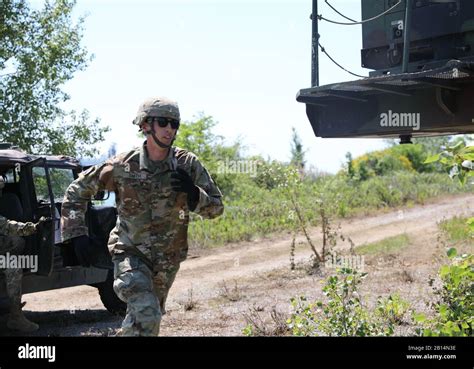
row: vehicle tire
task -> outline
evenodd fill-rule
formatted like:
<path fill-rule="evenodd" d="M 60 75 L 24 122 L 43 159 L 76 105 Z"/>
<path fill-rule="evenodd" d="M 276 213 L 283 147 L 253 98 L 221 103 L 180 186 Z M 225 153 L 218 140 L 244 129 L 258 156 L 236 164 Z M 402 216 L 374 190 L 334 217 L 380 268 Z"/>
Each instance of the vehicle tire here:
<path fill-rule="evenodd" d="M 120 300 L 113 289 L 113 284 L 114 280 L 113 275 L 113 270 L 109 270 L 107 278 L 104 282 L 95 284 L 95 286 L 98 290 L 101 300 L 105 308 L 111 313 L 116 315 L 125 316 L 127 306 L 126 303 Z"/>

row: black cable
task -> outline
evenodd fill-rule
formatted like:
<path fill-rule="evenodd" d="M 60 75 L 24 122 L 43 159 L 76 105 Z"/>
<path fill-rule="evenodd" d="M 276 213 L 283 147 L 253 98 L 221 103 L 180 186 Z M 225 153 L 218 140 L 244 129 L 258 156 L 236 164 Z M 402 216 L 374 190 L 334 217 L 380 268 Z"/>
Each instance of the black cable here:
<path fill-rule="evenodd" d="M 328 2 L 328 0 L 325 0 L 326 3 L 331 9 L 342 17 L 352 22 L 357 22 L 357 21 L 346 16 L 341 13 Z"/>
<path fill-rule="evenodd" d="M 348 23 L 334 21 L 323 17 L 322 15 L 317 15 L 318 20 L 324 20 L 330 23 L 341 25 L 358 25 L 366 23 L 374 20 L 379 18 L 383 16 L 399 5 L 401 2 L 401 0 L 399 0 L 396 4 L 377 16 L 358 22 L 354 22 Z M 338 14 L 342 15 L 342 14 L 338 12 Z"/>
<path fill-rule="evenodd" d="M 359 75 L 348 70 L 338 63 L 328 54 L 323 46 L 318 42 L 318 44 L 321 50 L 333 63 L 346 72 L 354 76 L 363 78 L 367 78 L 367 76 L 365 76 Z"/>

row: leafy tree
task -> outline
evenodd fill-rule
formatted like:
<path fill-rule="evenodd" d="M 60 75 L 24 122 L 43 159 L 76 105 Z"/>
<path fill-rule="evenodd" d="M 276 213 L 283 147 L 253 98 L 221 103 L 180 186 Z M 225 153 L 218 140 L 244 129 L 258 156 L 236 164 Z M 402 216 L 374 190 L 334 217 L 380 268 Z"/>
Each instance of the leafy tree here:
<path fill-rule="evenodd" d="M 216 172 L 219 160 L 237 160 L 241 159 L 241 153 L 242 147 L 240 143 L 235 143 L 232 145 L 225 145 L 223 137 L 219 135 L 214 134 L 212 130 L 218 123 L 213 117 L 200 113 L 194 120 L 182 122 L 179 129 L 175 143 L 176 146 L 189 150 L 198 156 L 200 160 L 204 162 L 207 168 L 212 172 Z"/>
<path fill-rule="evenodd" d="M 292 131 L 291 152 L 291 164 L 292 164 L 301 169 L 304 169 L 305 163 L 304 154 L 305 156 L 305 151 L 303 150 L 303 146 L 301 140 L 294 127 L 292 127 Z"/>
<path fill-rule="evenodd" d="M 194 120 L 182 122 L 176 138 L 175 145 L 190 151 L 197 155 L 199 159 L 203 162 L 215 181 L 217 182 L 221 190 L 226 194 L 232 191 L 233 187 L 238 183 L 236 176 L 242 176 L 238 173 L 230 173 L 221 169 L 230 161 L 237 161 L 244 160 L 241 153 L 242 149 L 242 145 L 238 142 L 231 145 L 225 145 L 223 137 L 212 132 L 213 128 L 219 123 L 210 116 L 200 113 Z"/>
<path fill-rule="evenodd" d="M 0 141 L 11 142 L 29 152 L 90 156 L 98 152 L 92 145 L 104 140 L 104 133 L 108 131 L 108 127 L 101 127 L 98 119 L 91 120 L 87 111 L 77 112 L 64 110 L 59 106 L 70 98 L 62 89 L 62 86 L 71 79 L 76 71 L 84 70 L 90 60 L 86 49 L 81 46 L 84 18 L 80 18 L 77 23 L 73 24 L 71 14 L 75 4 L 75 0 L 46 0 L 41 10 L 32 10 L 26 0 L 1 0 L 0 5 L 0 38 L 2 45 L 0 50 Z"/>
<path fill-rule="evenodd" d="M 222 137 L 214 134 L 211 130 L 218 124 L 211 116 L 207 116 L 202 113 L 200 113 L 195 120 L 182 122 L 181 124 L 176 138 L 175 145 L 188 150 L 194 153 L 205 163 L 207 167 L 212 166 L 216 159 L 215 152 L 216 145 L 221 144 Z"/>

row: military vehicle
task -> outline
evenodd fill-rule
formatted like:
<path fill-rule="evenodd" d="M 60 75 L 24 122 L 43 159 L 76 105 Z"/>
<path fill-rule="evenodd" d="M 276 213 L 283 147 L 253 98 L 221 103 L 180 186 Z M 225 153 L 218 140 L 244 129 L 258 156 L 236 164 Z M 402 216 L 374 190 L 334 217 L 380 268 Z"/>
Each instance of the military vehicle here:
<path fill-rule="evenodd" d="M 312 23 L 312 68 L 311 87 L 298 91 L 297 101 L 305 103 L 307 116 L 317 137 L 401 137 L 401 143 L 409 143 L 411 137 L 449 134 L 474 133 L 474 34 L 474 0 L 361 0 L 362 18 L 360 22 L 350 19 L 326 2 L 334 10 L 346 19 L 329 19 L 318 13 L 318 0 L 313 0 Z M 367 78 L 319 86 L 319 48 L 325 52 L 319 44 L 318 21 L 328 21 L 347 26 L 362 25 L 361 66 L 372 70 Z"/>
<path fill-rule="evenodd" d="M 76 253 L 74 244 L 62 244 L 59 227 L 62 199 L 68 186 L 79 174 L 84 169 L 76 159 L 65 156 L 41 156 L 28 154 L 9 144 L 0 144 L 0 173 L 6 181 L 0 201 L 0 215 L 12 220 L 37 222 L 41 216 L 51 217 L 53 221 L 49 229 L 41 228 L 37 234 L 25 238 L 26 244 L 25 254 L 37 257 L 37 267 L 34 272 L 30 270 L 24 270 L 23 287 L 23 294 L 82 285 L 95 286 L 106 309 L 115 314 L 124 314 L 127 305 L 116 296 L 113 290 L 113 264 L 107 248 L 108 235 L 116 223 L 117 212 L 115 206 L 104 206 L 105 193 L 99 194 L 94 201 L 89 202 L 85 220 L 89 228 L 89 248 L 83 253 Z M 8 299 L 6 297 L 5 284 L 0 278 L 0 300 L 5 310 Z"/>

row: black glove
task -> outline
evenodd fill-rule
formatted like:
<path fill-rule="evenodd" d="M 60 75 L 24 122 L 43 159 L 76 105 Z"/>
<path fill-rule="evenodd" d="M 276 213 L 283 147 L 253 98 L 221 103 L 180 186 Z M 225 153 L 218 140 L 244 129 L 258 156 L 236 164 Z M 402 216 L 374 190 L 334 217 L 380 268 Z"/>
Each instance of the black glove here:
<path fill-rule="evenodd" d="M 171 174 L 171 186 L 174 191 L 187 193 L 188 197 L 187 198 L 188 206 L 191 211 L 195 209 L 199 200 L 200 192 L 199 188 L 195 185 L 192 179 L 185 170 L 177 167 L 177 170 Z"/>
<path fill-rule="evenodd" d="M 42 216 L 35 225 L 35 229 L 38 231 L 47 228 L 45 229 L 49 229 L 52 225 L 52 218 Z"/>
<path fill-rule="evenodd" d="M 79 264 L 85 267 L 90 267 L 90 263 L 89 250 L 90 241 L 88 236 L 83 235 L 83 236 L 76 237 L 71 240 L 74 248 L 75 253 L 79 262 Z"/>

